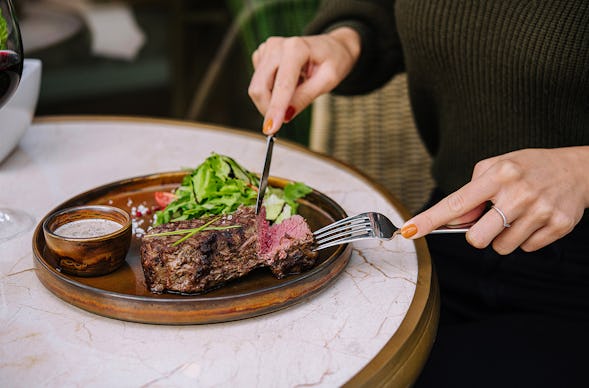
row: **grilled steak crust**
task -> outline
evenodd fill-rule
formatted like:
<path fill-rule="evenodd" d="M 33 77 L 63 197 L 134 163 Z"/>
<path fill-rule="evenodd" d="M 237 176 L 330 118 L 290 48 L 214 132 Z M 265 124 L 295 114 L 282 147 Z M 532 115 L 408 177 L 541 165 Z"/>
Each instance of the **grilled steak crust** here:
<path fill-rule="evenodd" d="M 143 239 L 141 249 L 141 260 L 147 286 L 154 293 L 170 292 L 187 293 L 197 293 L 217 287 L 233 279 L 241 277 L 264 263 L 258 255 L 257 229 L 253 212 L 247 208 L 241 208 L 231 215 L 224 215 L 209 226 L 221 227 L 238 224 L 241 227 L 221 230 L 203 230 L 179 244 L 172 245 L 183 236 L 145 237 L 152 234 L 176 230 L 197 228 L 210 221 L 213 217 L 169 223 L 153 228 Z"/>
<path fill-rule="evenodd" d="M 277 225 L 268 225 L 264 211 L 257 217 L 252 207 L 240 207 L 234 214 L 175 222 L 158 226 L 149 231 L 143 238 L 140 252 L 142 265 L 147 286 L 153 293 L 172 292 L 192 294 L 204 292 L 245 275 L 257 267 L 268 266 L 274 275 L 279 278 L 308 269 L 316 263 L 317 253 L 312 251 L 314 244 L 314 238 L 305 220 L 300 216 L 294 216 Z M 205 230 L 198 232 L 181 243 L 174 245 L 183 235 L 163 236 L 149 236 L 159 233 L 200 227 L 214 219 L 209 227 L 224 227 L 235 225 L 240 227 L 220 230 Z"/>

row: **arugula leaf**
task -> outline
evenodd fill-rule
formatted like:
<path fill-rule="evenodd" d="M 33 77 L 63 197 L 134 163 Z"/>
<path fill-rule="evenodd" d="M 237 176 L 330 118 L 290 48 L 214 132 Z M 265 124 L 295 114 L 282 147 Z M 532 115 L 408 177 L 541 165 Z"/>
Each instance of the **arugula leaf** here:
<path fill-rule="evenodd" d="M 155 226 L 170 222 L 198 218 L 209 215 L 227 214 L 236 211 L 240 205 L 251 206 L 255 205 L 259 180 L 256 175 L 248 171 L 231 158 L 220 154 L 212 153 L 206 160 L 184 177 L 182 182 L 175 192 L 176 199 L 167 205 L 165 209 L 156 212 Z M 264 206 L 266 210 L 266 218 L 270 221 L 278 222 L 296 213 L 298 206 L 297 200 L 313 190 L 299 182 L 287 184 L 284 189 L 268 187 L 264 199 Z"/>
<path fill-rule="evenodd" d="M 180 187 L 175 191 L 176 199 L 162 210 L 157 212 L 154 226 L 169 222 L 197 218 L 207 215 L 227 214 L 235 211 L 241 205 L 254 205 L 257 195 L 255 188 L 258 183 L 257 177 L 239 165 L 232 158 L 219 154 L 213 153 L 195 169 L 185 176 Z"/>
<path fill-rule="evenodd" d="M 303 197 L 312 192 L 311 188 L 300 182 L 293 182 L 295 183 L 290 183 L 285 186 L 284 190 L 285 200 L 292 209 L 291 215 L 296 213 L 298 206 L 296 200 Z"/>
<path fill-rule="evenodd" d="M 284 189 L 284 193 L 286 201 L 293 201 L 299 198 L 301 198 L 308 194 L 312 192 L 311 188 L 300 182 L 294 182 L 286 185 Z"/>
<path fill-rule="evenodd" d="M 232 159 L 231 158 L 222 156 L 225 160 L 227 164 L 231 166 L 231 170 L 232 170 L 236 178 L 248 183 L 258 185 L 258 180 L 256 176 L 246 170 Z"/>

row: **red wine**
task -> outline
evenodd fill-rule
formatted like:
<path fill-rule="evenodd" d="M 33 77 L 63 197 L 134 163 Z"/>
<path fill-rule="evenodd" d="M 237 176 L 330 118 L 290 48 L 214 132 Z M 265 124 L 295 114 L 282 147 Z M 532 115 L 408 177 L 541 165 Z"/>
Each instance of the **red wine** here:
<path fill-rule="evenodd" d="M 12 50 L 0 50 L 0 108 L 4 105 L 12 95 L 18 86 L 22 72 L 23 63 L 20 55 Z"/>

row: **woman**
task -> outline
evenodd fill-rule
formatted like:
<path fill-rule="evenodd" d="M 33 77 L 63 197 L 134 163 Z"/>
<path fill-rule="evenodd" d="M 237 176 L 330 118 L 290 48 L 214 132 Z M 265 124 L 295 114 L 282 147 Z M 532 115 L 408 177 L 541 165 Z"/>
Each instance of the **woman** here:
<path fill-rule="evenodd" d="M 270 38 L 252 55 L 255 70 L 249 89 L 250 96 L 265 118 L 263 132 L 272 134 L 320 95 L 332 91 L 342 94 L 365 93 L 380 87 L 396 73 L 406 70 L 415 122 L 433 159 L 433 174 L 437 187 L 426 209 L 405 223 L 402 234 L 408 238 L 426 237 L 439 279 L 442 299 L 441 322 L 436 343 L 418 385 L 445 386 L 568 386 L 582 382 L 589 336 L 589 212 L 589 86 L 589 3 L 583 0 L 478 1 L 474 0 L 334 0 L 325 2 L 304 37 Z M 459 223 L 478 220 L 464 236 L 426 236 L 430 231 L 445 224 Z"/>

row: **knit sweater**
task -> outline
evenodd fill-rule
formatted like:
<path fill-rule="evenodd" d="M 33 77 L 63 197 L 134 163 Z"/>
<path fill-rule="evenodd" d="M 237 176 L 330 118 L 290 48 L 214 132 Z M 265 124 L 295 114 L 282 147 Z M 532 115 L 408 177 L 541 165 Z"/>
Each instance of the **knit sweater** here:
<path fill-rule="evenodd" d="M 442 192 L 450 193 L 469 181 L 476 161 L 522 148 L 551 148 L 589 144 L 589 2 L 582 0 L 499 0 L 488 1 L 468 0 L 327 0 L 307 32 L 323 32 L 336 23 L 346 24 L 358 30 L 362 38 L 362 52 L 356 67 L 334 92 L 342 94 L 366 93 L 381 86 L 397 72 L 407 71 L 410 97 L 417 127 L 433 159 L 433 176 Z"/>

